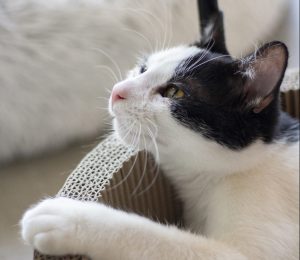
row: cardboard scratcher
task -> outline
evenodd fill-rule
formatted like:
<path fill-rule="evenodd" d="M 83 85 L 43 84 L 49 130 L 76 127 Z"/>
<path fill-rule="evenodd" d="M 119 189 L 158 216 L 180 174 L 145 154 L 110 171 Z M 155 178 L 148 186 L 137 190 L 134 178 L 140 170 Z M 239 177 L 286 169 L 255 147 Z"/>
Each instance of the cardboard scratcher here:
<path fill-rule="evenodd" d="M 70 175 L 58 195 L 85 201 L 97 201 L 108 204 L 116 208 L 122 209 L 146 216 L 156 221 L 171 223 L 180 226 L 182 225 L 182 206 L 176 195 L 172 186 L 164 176 L 162 172 L 155 164 L 151 156 L 143 152 L 138 153 L 123 145 L 114 135 L 110 135 L 103 141 L 83 159 L 75 170 Z M 299 69 L 288 72 L 286 77 L 282 86 L 282 104 L 284 109 L 293 116 L 299 118 Z M 42 255 L 35 250 L 34 255 L 35 260 L 86 260 L 90 258 L 83 256 L 64 256 L 58 257 Z"/>
<path fill-rule="evenodd" d="M 181 204 L 177 199 L 172 187 L 155 164 L 152 156 L 143 152 L 137 153 L 122 144 L 115 135 L 111 135 L 103 141 L 91 152 L 86 156 L 68 178 L 62 188 L 57 195 L 85 201 L 97 201 L 111 205 L 113 207 L 133 212 L 151 218 L 156 221 L 181 225 Z M 77 259 L 89 259 L 83 256 L 68 256 L 58 257 L 42 255 L 35 251 L 34 255 L 34 259 L 46 260 L 63 259 L 74 260 Z"/>

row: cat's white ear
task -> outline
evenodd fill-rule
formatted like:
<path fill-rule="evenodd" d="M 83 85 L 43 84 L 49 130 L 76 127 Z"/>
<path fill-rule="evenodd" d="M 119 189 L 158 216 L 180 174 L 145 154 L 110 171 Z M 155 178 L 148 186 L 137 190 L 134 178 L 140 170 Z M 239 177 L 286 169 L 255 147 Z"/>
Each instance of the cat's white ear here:
<path fill-rule="evenodd" d="M 287 66 L 288 52 L 286 45 L 280 42 L 273 42 L 266 44 L 253 53 L 242 59 L 239 66 L 242 74 L 245 81 L 243 85 L 243 95 L 248 107 L 250 106 L 255 113 L 259 113 L 269 105 L 278 95 L 281 83 Z"/>

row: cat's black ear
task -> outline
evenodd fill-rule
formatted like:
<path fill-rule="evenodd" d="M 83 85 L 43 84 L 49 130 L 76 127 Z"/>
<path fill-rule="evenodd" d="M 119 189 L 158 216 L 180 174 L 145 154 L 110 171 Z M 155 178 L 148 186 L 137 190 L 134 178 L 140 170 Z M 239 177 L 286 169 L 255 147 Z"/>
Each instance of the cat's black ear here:
<path fill-rule="evenodd" d="M 200 48 L 209 49 L 213 52 L 224 54 L 228 54 L 226 46 L 224 33 L 223 16 L 222 12 L 219 9 L 217 0 L 198 0 L 198 6 L 200 18 L 201 38 L 200 42 L 197 44 Z"/>
<path fill-rule="evenodd" d="M 251 108 L 255 113 L 259 113 L 267 107 L 271 103 L 274 98 L 277 98 L 280 90 L 280 86 L 287 66 L 288 56 L 288 51 L 286 46 L 284 43 L 276 41 L 277 42 L 271 42 L 264 45 L 253 53 L 240 60 L 238 66 L 240 70 L 236 73 L 241 73 L 243 80 L 242 94 L 244 105 Z"/>

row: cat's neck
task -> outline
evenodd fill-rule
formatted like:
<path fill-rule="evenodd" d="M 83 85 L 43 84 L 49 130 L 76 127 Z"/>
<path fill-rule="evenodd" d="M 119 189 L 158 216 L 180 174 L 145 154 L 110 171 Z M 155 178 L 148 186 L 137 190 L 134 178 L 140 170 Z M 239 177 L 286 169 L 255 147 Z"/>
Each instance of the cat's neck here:
<path fill-rule="evenodd" d="M 285 129 L 293 127 L 297 129 L 294 131 L 298 131 L 299 123 L 283 114 L 279 119 L 281 135 L 270 143 L 266 143 L 259 139 L 243 149 L 239 149 L 233 150 L 221 145 L 202 136 L 198 133 L 188 129 L 172 120 L 168 121 L 168 128 L 163 128 L 159 129 L 161 133 L 157 139 L 157 143 L 159 154 L 159 163 L 164 169 L 176 178 L 194 178 L 200 175 L 204 178 L 209 179 L 216 179 L 231 174 L 247 172 L 254 168 L 266 163 L 276 157 L 279 162 L 286 152 L 288 154 L 289 147 L 296 141 L 288 142 L 286 138 L 291 131 Z M 173 129 L 177 129 L 176 133 Z M 282 134 L 285 130 L 285 135 Z M 166 121 L 169 119 L 165 118 Z"/>
<path fill-rule="evenodd" d="M 207 226 L 207 208 L 216 189 L 222 184 L 223 180 L 230 178 L 235 174 L 245 175 L 245 177 L 254 176 L 258 174 L 264 176 L 272 175 L 273 172 L 280 172 L 284 173 L 294 171 L 292 168 L 299 164 L 298 157 L 299 142 L 288 143 L 284 141 L 277 141 L 271 144 L 267 144 L 262 141 L 258 141 L 243 150 L 236 151 L 230 150 L 212 142 L 203 146 L 203 140 L 198 142 L 194 140 L 185 140 L 185 142 L 189 141 L 189 145 L 184 145 L 179 141 L 171 143 L 167 146 L 159 145 L 160 155 L 160 164 L 164 172 L 169 178 L 176 188 L 179 196 L 184 201 L 185 213 L 185 220 L 191 230 L 205 234 Z"/>
<path fill-rule="evenodd" d="M 271 157 L 279 151 L 282 144 L 275 143 L 273 144 L 266 144 L 262 141 L 259 140 L 242 150 L 231 150 L 216 143 L 194 135 L 199 135 L 192 133 L 189 140 L 185 139 L 182 144 L 179 139 L 167 145 L 159 145 L 160 157 L 160 163 L 162 167 L 176 178 L 194 178 L 200 175 L 204 178 L 212 179 L 216 179 L 230 174 L 246 172 L 257 166 L 266 162 Z"/>

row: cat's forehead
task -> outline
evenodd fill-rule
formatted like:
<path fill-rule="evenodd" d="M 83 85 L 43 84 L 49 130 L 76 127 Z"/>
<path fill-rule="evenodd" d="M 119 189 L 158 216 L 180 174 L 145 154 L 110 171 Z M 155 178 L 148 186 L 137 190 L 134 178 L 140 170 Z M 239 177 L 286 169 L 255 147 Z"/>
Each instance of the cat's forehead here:
<path fill-rule="evenodd" d="M 161 51 L 153 54 L 148 57 L 147 62 L 147 67 L 150 69 L 163 69 L 165 73 L 169 74 L 170 73 L 174 72 L 174 71 L 178 65 L 179 65 L 184 61 L 196 55 L 201 52 L 203 50 L 194 46 L 180 46 L 178 47 L 177 47 Z"/>

